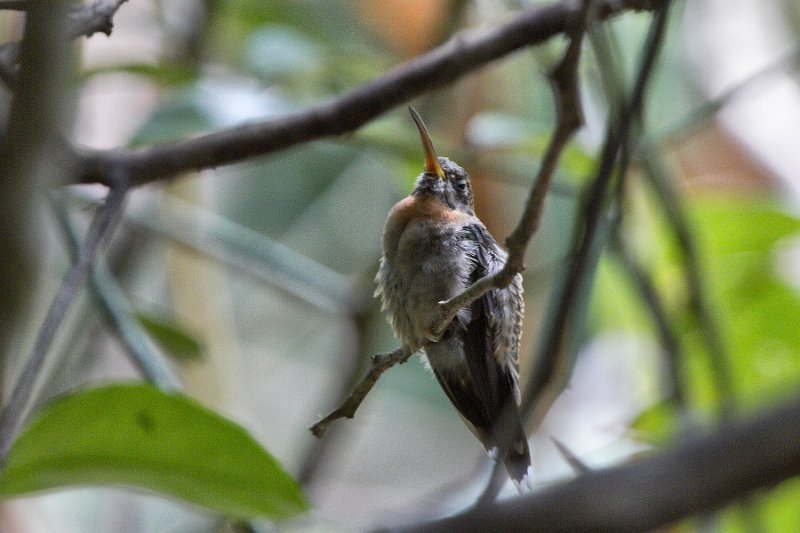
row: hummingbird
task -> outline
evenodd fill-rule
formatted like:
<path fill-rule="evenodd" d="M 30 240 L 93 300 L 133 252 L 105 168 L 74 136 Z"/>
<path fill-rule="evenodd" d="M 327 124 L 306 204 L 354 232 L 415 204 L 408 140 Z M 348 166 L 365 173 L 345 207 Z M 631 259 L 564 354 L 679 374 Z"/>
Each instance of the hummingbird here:
<path fill-rule="evenodd" d="M 474 212 L 474 200 L 469 176 L 463 168 L 446 157 L 437 157 L 425 125 L 414 108 L 408 108 L 420 134 L 424 155 L 424 166 L 410 195 L 400 201 L 390 210 L 383 230 L 382 255 L 377 275 L 375 296 L 379 297 L 396 336 L 413 351 L 419 351 L 444 391 L 467 425 L 495 461 L 502 461 L 511 479 L 520 492 L 531 486 L 530 452 L 519 414 L 518 357 L 523 314 L 522 277 L 518 273 L 508 287 L 489 291 L 468 306 L 461 309 L 442 333 L 435 332 L 440 303 L 457 295 L 477 280 L 500 270 L 505 264 L 507 255 Z"/>

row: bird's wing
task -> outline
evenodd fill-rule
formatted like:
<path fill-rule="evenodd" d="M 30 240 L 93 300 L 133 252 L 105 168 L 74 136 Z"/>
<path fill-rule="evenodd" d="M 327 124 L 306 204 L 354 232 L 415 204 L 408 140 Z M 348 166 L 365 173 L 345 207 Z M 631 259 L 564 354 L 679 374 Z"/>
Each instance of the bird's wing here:
<path fill-rule="evenodd" d="M 517 409 L 519 398 L 517 379 L 517 367 L 519 332 L 522 311 L 521 284 L 516 280 L 509 288 L 490 291 L 472 303 L 470 309 L 470 321 L 465 324 L 454 321 L 447 333 L 453 337 L 443 341 L 453 349 L 453 343 L 462 345 L 464 353 L 464 363 L 444 369 L 434 369 L 437 379 L 456 408 L 471 425 L 487 450 L 497 449 L 511 476 L 518 485 L 524 485 L 530 474 L 530 458 L 527 440 Z M 472 261 L 470 283 L 503 267 L 505 255 L 482 224 L 476 223 L 464 228 L 464 241 Z M 435 344 L 426 349 L 437 349 Z"/>
<path fill-rule="evenodd" d="M 495 439 L 491 437 L 492 429 L 505 406 L 518 402 L 516 339 L 512 350 L 508 348 L 501 338 L 508 330 L 506 311 L 507 300 L 514 295 L 504 295 L 503 291 L 493 290 L 474 301 L 470 306 L 469 323 L 454 322 L 444 337 L 452 335 L 457 337 L 464 350 L 464 364 L 439 372 L 434 368 L 437 378 L 455 407 L 474 427 L 485 444 L 492 444 Z M 464 242 L 471 259 L 470 283 L 502 267 L 502 252 L 483 225 L 477 223 L 464 227 Z M 449 349 L 444 346 L 448 341 L 444 339 L 442 344 L 429 346 L 426 350 Z"/>
<path fill-rule="evenodd" d="M 522 278 L 518 274 L 508 288 L 491 290 L 473 304 L 473 312 L 485 317 L 485 324 L 480 326 L 487 329 L 486 337 L 490 338 L 489 353 L 502 369 L 517 402 L 519 402 L 518 373 L 519 346 L 524 308 L 522 293 Z M 473 224 L 465 228 L 466 237 L 475 244 L 472 254 L 473 259 L 473 268 L 470 278 L 470 284 L 485 276 L 496 273 L 504 266 L 507 256 L 482 224 Z"/>

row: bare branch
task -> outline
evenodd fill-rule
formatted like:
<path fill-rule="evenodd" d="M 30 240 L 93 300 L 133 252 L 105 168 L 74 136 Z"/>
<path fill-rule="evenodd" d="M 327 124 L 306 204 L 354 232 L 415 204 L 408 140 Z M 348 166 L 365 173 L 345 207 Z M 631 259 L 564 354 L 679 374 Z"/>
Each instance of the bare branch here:
<path fill-rule="evenodd" d="M 394 107 L 424 93 L 451 83 L 468 73 L 523 47 L 540 43 L 557 34 L 567 31 L 569 23 L 578 11 L 573 2 L 565 1 L 524 11 L 508 22 L 488 31 L 482 30 L 462 33 L 441 46 L 408 62 L 337 98 L 273 120 L 245 125 L 192 138 L 133 150 L 118 149 L 109 151 L 79 150 L 77 154 L 81 182 L 104 182 L 110 169 L 123 170 L 138 185 L 179 175 L 187 171 L 211 168 L 284 149 L 304 142 L 350 132 Z M 667 0 L 604 0 L 598 3 L 598 17 L 607 17 L 625 10 L 650 8 L 663 4 Z"/>
<path fill-rule="evenodd" d="M 337 365 L 337 370 L 331 377 L 328 384 L 331 396 L 337 399 L 343 397 L 354 389 L 360 381 L 362 376 L 371 362 L 367 339 L 369 336 L 367 331 L 374 318 L 374 305 L 351 314 L 346 327 L 350 331 L 337 350 L 344 355 Z M 306 450 L 303 458 L 297 471 L 296 478 L 303 486 L 308 486 L 319 472 L 321 466 L 327 463 L 333 453 L 334 455 L 346 433 L 341 431 L 329 433 L 325 439 L 316 439 Z"/>
<path fill-rule="evenodd" d="M 615 169 L 621 174 L 625 172 L 626 168 L 618 168 L 617 162 L 621 146 L 627 142 L 632 120 L 640 111 L 645 91 L 664 37 L 666 26 L 669 1 L 656 11 L 631 94 L 623 109 L 617 124 L 609 124 L 600 165 L 595 178 L 584 200 L 581 218 L 574 237 L 572 247 L 575 251 L 560 289 L 556 311 L 552 321 L 543 331 L 535 359 L 536 364 L 523 394 L 521 409 L 526 419 L 535 413 L 538 419 L 544 414 L 540 404 L 548 391 L 555 387 L 560 370 L 565 366 L 562 355 L 566 334 L 573 319 L 581 290 L 596 251 L 598 229 L 601 225 L 601 216 L 605 211 L 605 200 Z"/>
<path fill-rule="evenodd" d="M 580 475 L 588 473 L 593 470 L 581 460 L 576 454 L 560 441 L 554 437 L 550 438 L 567 463 L 571 466 L 576 473 Z"/>
<path fill-rule="evenodd" d="M 664 355 L 667 359 L 670 383 L 670 397 L 681 410 L 687 409 L 687 395 L 681 375 L 681 367 L 683 359 L 683 351 L 677 335 L 673 330 L 662 297 L 658 292 L 651 277 L 641 264 L 637 261 L 632 252 L 621 238 L 614 236 L 612 243 L 612 251 L 617 255 L 639 296 L 649 313 L 658 336 Z"/>
<path fill-rule="evenodd" d="M 561 60 L 549 75 L 557 113 L 557 124 L 532 187 L 519 223 L 506 240 L 509 256 L 503 268 L 496 274 L 482 278 L 469 287 L 461 294 L 441 304 L 441 320 L 438 332 L 443 332 L 459 310 L 492 289 L 507 287 L 516 275 L 524 270 L 524 260 L 528 244 L 539 226 L 544 208 L 544 203 L 560 156 L 572 136 L 583 123 L 583 117 L 579 94 L 578 69 L 581 49 L 588 22 L 592 0 L 583 0 L 581 9 L 568 32 L 571 39 L 570 43 Z M 476 502 L 476 506 L 483 506 L 495 500 L 505 481 L 505 470 L 499 461 L 494 466 L 486 487 Z"/>
<path fill-rule="evenodd" d="M 615 531 L 647 531 L 670 524 L 699 512 L 720 507 L 762 487 L 768 487 L 800 474 L 800 448 L 796 444 L 800 439 L 800 399 L 795 399 L 746 423 L 726 426 L 715 433 L 687 440 L 660 454 L 628 464 L 608 469 L 589 472 L 568 483 L 432 522 L 394 530 L 398 533 L 441 533 L 462 531 L 481 532 L 503 531 L 508 533 L 537 531 L 560 532 Z"/>
<path fill-rule="evenodd" d="M 657 154 L 648 149 L 641 161 L 646 177 L 656 192 L 656 197 L 660 202 L 675 235 L 680 249 L 683 266 L 683 273 L 689 296 L 689 314 L 697 323 L 702 340 L 706 347 L 710 363 L 715 387 L 721 398 L 720 413 L 723 418 L 733 412 L 735 405 L 734 382 L 731 372 L 728 353 L 717 323 L 709 306 L 696 243 L 683 209 L 670 184 L 669 178 Z"/>
<path fill-rule="evenodd" d="M 89 277 L 89 284 L 99 305 L 103 310 L 110 324 L 126 348 L 131 361 L 147 380 L 163 390 L 179 390 L 180 382 L 160 353 L 155 348 L 152 342 L 134 315 L 135 311 L 102 258 L 95 261 Z M 79 259 L 80 249 L 79 231 L 71 219 L 66 196 L 61 195 L 53 199 L 52 204 L 66 238 L 72 260 L 77 263 Z"/>
<path fill-rule="evenodd" d="M 83 36 L 89 37 L 95 33 L 100 32 L 110 35 L 113 25 L 112 19 L 119 7 L 128 0 L 97 0 L 90 4 L 81 6 L 68 12 L 66 35 L 70 40 Z M 9 42 L 0 45 L 0 79 L 9 87 L 13 89 L 16 85 L 16 68 L 18 59 L 20 43 L 16 42 Z M 0 7 L 0 9 L 15 9 L 23 11 L 30 10 L 31 3 L 27 1 L 5 3 L 8 7 Z"/>
<path fill-rule="evenodd" d="M 111 34 L 113 27 L 113 18 L 117 11 L 126 0 L 96 0 L 90 4 L 82 6 L 70 12 L 69 19 L 69 34 L 71 38 L 75 38 L 83 36 L 89 37 L 96 33 L 101 32 L 107 35 Z"/>
<path fill-rule="evenodd" d="M 338 408 L 311 427 L 310 431 L 317 437 L 322 437 L 325 431 L 330 423 L 341 418 L 352 418 L 361 403 L 383 373 L 394 365 L 406 362 L 414 352 L 407 347 L 403 346 L 391 352 L 381 353 L 373 356 L 369 372 L 342 404 Z"/>
<path fill-rule="evenodd" d="M 577 69 L 591 1 L 585 0 L 582 4 L 581 10 L 574 15 L 574 22 L 566 30 L 572 39 L 563 57 L 550 76 L 558 116 L 556 128 L 546 151 L 525 206 L 524 211 L 519 223 L 506 240 L 509 256 L 503 268 L 495 274 L 480 279 L 462 293 L 441 304 L 441 317 L 436 332 L 441 335 L 460 309 L 468 305 L 490 290 L 508 286 L 517 274 L 523 271 L 525 253 L 531 238 L 539 226 L 547 193 L 560 156 L 569 140 L 582 123 L 582 114 L 579 91 Z"/>
<path fill-rule="evenodd" d="M 34 386 L 42 368 L 49 348 L 62 321 L 75 298 L 82 283 L 88 275 L 99 247 L 106 237 L 112 232 L 121 212 L 128 189 L 127 183 L 120 179 L 120 184 L 111 189 L 105 204 L 98 213 L 89 230 L 75 262 L 51 304 L 42 326 L 38 333 L 34 346 L 15 384 L 10 398 L 0 414 L 0 464 L 4 461 L 10 449 L 16 429 L 24 417 L 34 391 Z"/>

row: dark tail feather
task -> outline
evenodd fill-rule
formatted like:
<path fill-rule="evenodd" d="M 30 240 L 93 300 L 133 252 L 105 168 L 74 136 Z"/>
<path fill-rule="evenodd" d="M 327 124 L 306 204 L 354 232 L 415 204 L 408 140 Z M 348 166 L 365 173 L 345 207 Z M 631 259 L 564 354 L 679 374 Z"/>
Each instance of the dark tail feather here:
<path fill-rule="evenodd" d="M 529 449 L 526 438 L 521 433 L 518 438 L 514 439 L 506 451 L 503 462 L 513 483 L 521 494 L 532 488 L 532 469 Z"/>
<path fill-rule="evenodd" d="M 498 461 L 502 461 L 513 483 L 521 494 L 532 488 L 532 471 L 530 453 L 526 435 L 515 403 L 511 402 L 505 406 L 492 429 L 492 438 L 496 452 L 493 458 Z"/>

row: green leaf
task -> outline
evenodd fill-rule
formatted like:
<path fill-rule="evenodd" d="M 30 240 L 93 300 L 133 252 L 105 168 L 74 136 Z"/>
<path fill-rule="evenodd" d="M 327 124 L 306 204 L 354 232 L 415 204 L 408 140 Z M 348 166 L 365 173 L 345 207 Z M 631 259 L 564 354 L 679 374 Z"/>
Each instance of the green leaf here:
<path fill-rule="evenodd" d="M 246 48 L 244 64 L 266 80 L 274 82 L 293 77 L 302 77 L 321 69 L 324 61 L 323 48 L 314 40 L 289 26 L 276 24 L 260 28 L 251 34 Z"/>
<path fill-rule="evenodd" d="M 148 118 L 131 140 L 131 145 L 136 146 L 150 143 L 163 142 L 201 133 L 213 129 L 213 122 L 197 104 L 193 98 L 195 94 L 192 88 L 185 88 L 174 93 Z"/>
<path fill-rule="evenodd" d="M 638 438 L 646 442 L 657 444 L 662 444 L 672 439 L 677 428 L 678 420 L 678 413 L 673 403 L 663 401 L 652 405 L 640 413 L 631 424 L 630 427 Z"/>
<path fill-rule="evenodd" d="M 62 398 L 49 405 L 28 424 L 13 445 L 0 478 L 0 495 L 5 498 L 53 488 L 78 485 L 127 485 L 153 490 L 183 499 L 228 515 L 245 518 L 259 516 L 282 520 L 302 512 L 308 507 L 298 486 L 273 458 L 241 427 L 223 418 L 182 395 L 165 393 L 149 385 L 113 385 L 76 393 Z"/>
<path fill-rule="evenodd" d="M 781 244 L 800 233 L 800 220 L 786 213 L 777 201 L 759 198 L 714 196 L 697 198 L 690 206 L 699 247 L 704 253 L 704 267 L 709 299 L 716 310 L 716 316 L 731 357 L 729 362 L 741 400 L 757 404 L 795 391 L 800 379 L 800 338 L 797 334 L 797 318 L 800 314 L 800 294 L 779 276 L 778 260 Z"/>
<path fill-rule="evenodd" d="M 622 330 L 637 332 L 645 332 L 650 330 L 651 326 L 650 314 L 643 304 L 619 262 L 606 254 L 601 257 L 598 268 L 597 275 L 592 297 L 590 314 L 592 328 L 599 331 Z"/>
<path fill-rule="evenodd" d="M 124 65 L 104 66 L 87 69 L 80 74 L 84 78 L 89 78 L 97 75 L 106 74 L 125 73 L 144 77 L 164 87 L 187 84 L 197 79 L 197 69 L 193 68 L 182 63 L 174 62 L 164 62 L 157 65 L 146 63 L 133 63 Z"/>
<path fill-rule="evenodd" d="M 160 317 L 143 313 L 137 313 L 136 317 L 141 324 L 160 346 L 169 354 L 177 359 L 184 360 L 190 360 L 202 358 L 203 353 L 203 348 L 200 342 L 188 333 L 182 330 L 179 326 Z"/>

